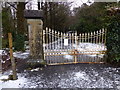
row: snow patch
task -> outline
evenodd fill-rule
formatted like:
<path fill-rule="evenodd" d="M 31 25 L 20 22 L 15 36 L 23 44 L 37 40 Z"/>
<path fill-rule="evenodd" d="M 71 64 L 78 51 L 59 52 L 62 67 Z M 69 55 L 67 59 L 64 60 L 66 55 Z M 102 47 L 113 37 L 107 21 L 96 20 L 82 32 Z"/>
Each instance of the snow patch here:
<path fill-rule="evenodd" d="M 34 69 L 30 70 L 33 72 L 34 71 L 39 71 L 39 68 Z"/>
<path fill-rule="evenodd" d="M 0 50 L 0 55 L 2 55 L 2 52 L 5 50 Z"/>
<path fill-rule="evenodd" d="M 73 58 L 73 56 L 71 55 L 64 55 L 63 57 L 67 59 L 72 60 Z M 60 54 L 69 54 L 67 52 L 63 52 Z"/>
<path fill-rule="evenodd" d="M 2 75 L 0 78 L 0 80 L 4 79 L 8 79 L 10 77 L 7 75 Z"/>
<path fill-rule="evenodd" d="M 98 57 L 103 58 L 104 56 L 104 54 L 93 54 L 92 53 L 98 53 L 102 51 L 106 51 L 107 50 L 105 45 L 103 44 L 88 43 L 79 43 L 78 45 L 76 44 L 68 44 L 68 46 L 65 46 L 63 42 L 61 46 L 61 44 L 58 44 L 56 43 L 62 41 L 60 40 L 57 41 L 50 44 L 44 45 L 43 46 L 51 50 L 56 50 L 54 51 L 61 50 L 61 54 L 67 54 L 68 55 L 64 55 L 64 58 L 69 59 L 73 59 L 73 56 L 68 53 L 67 50 L 71 50 L 72 48 L 72 50 L 76 49 L 79 53 L 91 53 L 92 54 L 93 55 L 88 54 L 87 56 L 92 57 Z M 50 48 L 49 46 L 53 46 L 55 43 L 55 49 L 54 47 Z M 62 51 L 62 50 L 66 50 L 66 51 Z M 56 48 L 57 47 L 59 48 Z"/>
<path fill-rule="evenodd" d="M 89 77 L 87 76 L 85 72 L 79 72 L 75 73 L 74 77 L 75 75 L 74 79 L 81 79 L 88 80 Z"/>
<path fill-rule="evenodd" d="M 15 52 L 14 51 L 13 56 L 17 58 L 24 59 L 28 58 L 29 54 L 29 51 L 27 51 L 23 53 L 21 52 Z"/>
<path fill-rule="evenodd" d="M 74 56 L 68 55 L 64 55 L 64 58 L 69 59 L 71 59 L 72 61 L 73 57 Z"/>
<path fill-rule="evenodd" d="M 1 84 L 0 90 L 3 88 L 21 88 L 25 85 L 23 84 L 27 82 L 27 79 L 26 78 L 22 77 L 19 75 L 18 74 L 18 79 L 16 80 L 11 80 L 7 81 L 3 82 L 5 81 L 0 81 L 0 86 Z M 1 77 L 0 78 L 7 78 L 7 76 L 3 76 Z"/>

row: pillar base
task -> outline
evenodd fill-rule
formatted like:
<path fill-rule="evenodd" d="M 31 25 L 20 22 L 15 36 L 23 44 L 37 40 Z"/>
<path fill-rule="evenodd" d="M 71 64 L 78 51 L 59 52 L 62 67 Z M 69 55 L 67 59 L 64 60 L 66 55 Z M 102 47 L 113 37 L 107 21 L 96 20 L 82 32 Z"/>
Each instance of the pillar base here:
<path fill-rule="evenodd" d="M 35 68 L 44 67 L 46 64 L 45 60 L 39 59 L 28 59 L 27 64 L 29 67 L 30 68 Z"/>

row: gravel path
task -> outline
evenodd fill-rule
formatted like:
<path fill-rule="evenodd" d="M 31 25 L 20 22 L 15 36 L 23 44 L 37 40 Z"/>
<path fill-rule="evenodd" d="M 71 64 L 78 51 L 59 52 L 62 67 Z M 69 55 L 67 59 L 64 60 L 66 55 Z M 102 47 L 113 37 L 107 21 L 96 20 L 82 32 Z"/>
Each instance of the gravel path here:
<path fill-rule="evenodd" d="M 62 65 L 52 66 L 48 66 L 42 69 L 26 70 L 24 70 L 24 72 L 21 70 L 20 69 L 19 75 L 20 75 L 25 78 L 26 78 L 27 81 L 23 84 L 21 84 L 21 87 L 24 88 L 107 88 L 115 88 L 111 90 L 118 90 L 116 89 L 120 87 L 120 68 L 116 68 L 109 66 L 111 65 L 101 64 L 73 64 L 69 65 Z"/>

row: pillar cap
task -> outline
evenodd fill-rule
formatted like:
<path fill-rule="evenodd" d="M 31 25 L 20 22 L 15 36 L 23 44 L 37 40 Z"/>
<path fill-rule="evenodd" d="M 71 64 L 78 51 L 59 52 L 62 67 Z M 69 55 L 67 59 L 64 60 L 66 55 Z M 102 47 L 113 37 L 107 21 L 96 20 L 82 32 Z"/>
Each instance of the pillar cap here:
<path fill-rule="evenodd" d="M 43 19 L 43 11 L 41 10 L 24 10 L 24 17 L 27 19 Z"/>

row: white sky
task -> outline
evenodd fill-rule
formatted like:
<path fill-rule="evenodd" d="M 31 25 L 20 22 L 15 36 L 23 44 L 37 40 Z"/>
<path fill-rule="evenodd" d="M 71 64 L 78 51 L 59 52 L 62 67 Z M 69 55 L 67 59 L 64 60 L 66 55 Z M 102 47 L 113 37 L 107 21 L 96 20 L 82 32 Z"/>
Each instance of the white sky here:
<path fill-rule="evenodd" d="M 78 7 L 82 5 L 83 3 L 87 3 L 89 1 L 93 2 L 93 0 L 67 0 L 67 2 L 73 2 L 71 9 L 71 11 L 74 7 Z M 37 10 L 37 0 L 32 0 L 33 6 L 32 4 L 32 9 Z M 63 0 L 61 0 L 61 1 L 62 1 Z"/>

